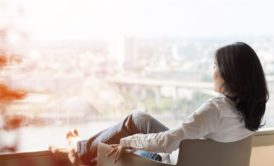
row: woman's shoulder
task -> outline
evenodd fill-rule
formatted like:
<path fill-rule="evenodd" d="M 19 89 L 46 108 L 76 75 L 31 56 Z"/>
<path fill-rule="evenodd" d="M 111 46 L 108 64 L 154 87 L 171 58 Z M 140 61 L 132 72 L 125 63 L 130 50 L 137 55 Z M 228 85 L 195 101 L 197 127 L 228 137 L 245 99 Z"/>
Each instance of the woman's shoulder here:
<path fill-rule="evenodd" d="M 216 96 L 211 98 L 206 102 L 211 103 L 217 106 L 224 105 L 233 105 L 234 107 L 234 102 L 230 99 L 224 95 L 223 94 L 219 94 Z"/>
<path fill-rule="evenodd" d="M 221 94 L 217 95 L 217 96 L 210 99 L 206 102 L 209 105 L 211 105 L 211 109 L 213 107 L 220 112 L 221 115 L 228 116 L 234 116 L 236 112 L 236 110 L 235 103 L 230 99 L 224 95 L 222 94 Z"/>

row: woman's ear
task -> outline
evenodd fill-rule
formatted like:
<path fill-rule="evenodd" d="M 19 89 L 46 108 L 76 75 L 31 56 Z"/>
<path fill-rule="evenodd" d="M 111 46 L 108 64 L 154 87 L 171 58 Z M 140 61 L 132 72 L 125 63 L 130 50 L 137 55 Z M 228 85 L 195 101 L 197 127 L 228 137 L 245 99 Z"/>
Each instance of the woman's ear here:
<path fill-rule="evenodd" d="M 225 93 L 226 92 L 225 83 L 223 83 L 225 82 L 221 83 L 219 89 L 220 93 Z"/>

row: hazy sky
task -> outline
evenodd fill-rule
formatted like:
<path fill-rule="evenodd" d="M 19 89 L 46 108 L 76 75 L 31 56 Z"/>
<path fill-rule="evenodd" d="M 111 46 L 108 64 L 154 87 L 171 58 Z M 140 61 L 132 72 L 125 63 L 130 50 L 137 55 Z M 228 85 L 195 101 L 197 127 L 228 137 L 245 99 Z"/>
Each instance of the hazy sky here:
<path fill-rule="evenodd" d="M 124 35 L 142 36 L 146 37 L 157 36 L 227 36 L 234 35 L 238 36 L 261 35 L 274 35 L 274 1 L 268 0 L 25 0 L 23 4 L 25 8 L 25 16 L 21 18 L 21 24 L 32 33 L 32 36 L 39 39 L 62 39 L 85 38 L 98 37 L 96 38 L 112 37 Z"/>

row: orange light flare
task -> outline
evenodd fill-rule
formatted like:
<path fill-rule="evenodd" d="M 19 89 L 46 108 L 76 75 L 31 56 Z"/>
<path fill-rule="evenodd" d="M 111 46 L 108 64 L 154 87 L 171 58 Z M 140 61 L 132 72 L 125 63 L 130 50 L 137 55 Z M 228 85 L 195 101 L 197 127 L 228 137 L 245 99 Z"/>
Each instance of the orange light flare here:
<path fill-rule="evenodd" d="M 21 56 L 19 55 L 13 54 L 8 56 L 0 52 L 0 67 L 2 67 L 12 64 L 19 64 L 23 62 L 23 60 Z"/>
<path fill-rule="evenodd" d="M 17 89 L 12 89 L 6 85 L 2 83 L 0 83 L 0 103 L 2 104 L 6 104 L 16 100 L 20 100 L 25 98 L 27 94 L 27 92 L 23 90 Z M 0 115 L 1 116 L 3 116 L 4 124 L 3 128 L 5 129 L 3 130 L 13 130 L 18 128 L 23 124 L 24 120 L 24 118 L 20 116 L 10 116 L 3 114 L 2 115 L 3 111 Z M 0 52 L 0 68 L 10 65 L 14 64 L 18 64 L 22 62 L 22 57 L 18 55 L 10 55 L 8 56 L 2 52 Z"/>
<path fill-rule="evenodd" d="M 0 53 L 0 67 L 6 66 L 8 62 L 8 58 L 4 55 Z"/>
<path fill-rule="evenodd" d="M 16 100 L 24 99 L 26 97 L 27 93 L 26 91 L 22 90 L 13 90 L 8 87 L 4 84 L 1 84 L 0 82 L 0 102 L 6 103 L 9 102 Z"/>
<path fill-rule="evenodd" d="M 13 116 L 15 115 L 11 116 L 5 116 L 4 119 L 4 124 L 3 128 L 7 131 L 16 129 L 21 127 L 26 120 L 26 117 L 21 116 L 17 115 Z"/>

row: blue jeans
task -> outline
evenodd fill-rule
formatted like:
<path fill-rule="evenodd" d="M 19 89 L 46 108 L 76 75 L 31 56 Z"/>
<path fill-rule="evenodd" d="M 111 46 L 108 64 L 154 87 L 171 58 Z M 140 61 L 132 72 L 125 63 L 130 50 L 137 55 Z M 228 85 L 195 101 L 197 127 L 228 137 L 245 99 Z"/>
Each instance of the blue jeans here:
<path fill-rule="evenodd" d="M 121 122 L 115 125 L 100 132 L 87 140 L 82 140 L 77 143 L 77 153 L 82 163 L 90 165 L 96 165 L 97 149 L 98 144 L 102 142 L 108 144 L 118 144 L 121 138 L 140 133 L 148 134 L 149 133 L 157 133 L 168 130 L 168 128 L 148 114 L 143 112 L 135 112 L 130 114 Z M 160 161 L 161 157 L 156 153 L 147 152 L 138 150 L 138 151 L 134 152 L 138 155 L 148 158 Z"/>
<path fill-rule="evenodd" d="M 162 161 L 162 159 L 160 155 L 156 153 L 149 152 L 141 150 L 138 150 L 133 153 L 135 154 L 146 158 L 155 160 L 160 161 Z"/>

